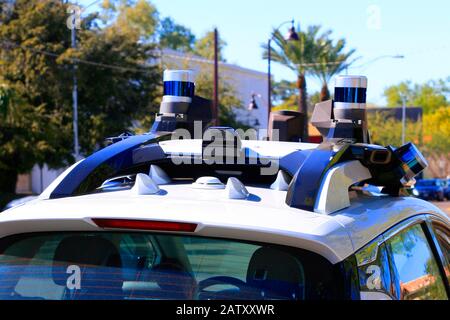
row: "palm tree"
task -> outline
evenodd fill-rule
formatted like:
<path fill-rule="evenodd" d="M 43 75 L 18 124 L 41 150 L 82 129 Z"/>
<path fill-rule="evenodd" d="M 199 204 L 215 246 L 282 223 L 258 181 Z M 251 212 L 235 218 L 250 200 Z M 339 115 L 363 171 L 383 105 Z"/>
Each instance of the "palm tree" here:
<path fill-rule="evenodd" d="M 322 82 L 322 86 L 320 94 L 320 101 L 325 101 L 330 99 L 330 93 L 328 88 L 328 84 L 332 77 L 340 73 L 356 60 L 349 62 L 348 61 L 355 51 L 354 49 L 347 52 L 343 52 L 346 43 L 344 39 L 340 39 L 335 43 L 328 37 L 332 32 L 328 32 L 323 38 L 319 39 L 317 44 L 318 48 L 312 73 Z"/>
<path fill-rule="evenodd" d="M 297 87 L 299 91 L 299 97 L 298 102 L 299 106 L 298 111 L 305 115 L 304 137 L 307 138 L 307 119 L 308 115 L 307 96 L 306 75 L 315 72 L 310 62 L 315 62 L 316 58 L 320 53 L 321 49 L 318 45 L 320 39 L 326 38 L 329 31 L 319 36 L 320 26 L 311 26 L 305 31 L 298 32 L 299 40 L 297 41 L 286 41 L 283 36 L 279 31 L 274 31 L 273 38 L 275 44 L 275 48 L 271 48 L 272 52 L 272 60 L 277 62 L 287 67 L 297 73 Z M 268 59 L 268 48 L 265 44 L 263 54 L 263 58 Z"/>

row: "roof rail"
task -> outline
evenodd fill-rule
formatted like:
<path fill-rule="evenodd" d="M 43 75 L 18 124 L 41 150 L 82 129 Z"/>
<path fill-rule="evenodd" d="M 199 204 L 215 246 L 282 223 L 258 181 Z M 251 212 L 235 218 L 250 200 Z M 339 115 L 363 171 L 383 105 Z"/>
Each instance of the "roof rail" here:
<path fill-rule="evenodd" d="M 142 154 L 138 152 L 142 147 L 145 148 L 147 153 L 150 152 L 157 158 L 165 158 L 164 150 L 156 143 L 166 138 L 164 137 L 167 135 L 151 133 L 147 134 L 131 136 L 113 144 L 91 155 L 75 166 L 53 190 L 49 197 L 51 199 L 67 197 L 84 194 L 96 189 L 100 185 L 107 179 L 113 176 L 122 170 L 140 162 Z M 150 149 L 145 147 L 151 144 L 155 146 Z"/>

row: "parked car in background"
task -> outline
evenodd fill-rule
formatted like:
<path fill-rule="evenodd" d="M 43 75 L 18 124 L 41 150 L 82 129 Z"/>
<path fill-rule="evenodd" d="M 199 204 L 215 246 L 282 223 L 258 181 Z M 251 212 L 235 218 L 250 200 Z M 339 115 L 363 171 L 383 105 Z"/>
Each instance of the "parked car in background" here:
<path fill-rule="evenodd" d="M 445 184 L 444 191 L 444 195 L 447 200 L 450 200 L 450 178 L 448 178 L 443 180 Z"/>
<path fill-rule="evenodd" d="M 445 184 L 443 180 L 439 179 L 423 179 L 416 182 L 415 187 L 419 193 L 419 197 L 426 200 L 432 200 L 443 201 L 445 198 L 444 192 L 445 188 Z"/>

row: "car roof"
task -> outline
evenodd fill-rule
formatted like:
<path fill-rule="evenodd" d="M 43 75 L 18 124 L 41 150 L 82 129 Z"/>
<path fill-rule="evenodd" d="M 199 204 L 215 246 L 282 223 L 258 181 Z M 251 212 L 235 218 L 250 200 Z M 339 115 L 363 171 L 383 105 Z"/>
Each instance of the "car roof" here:
<path fill-rule="evenodd" d="M 341 261 L 349 256 L 388 229 L 407 218 L 420 214 L 434 214 L 448 221 L 448 217 L 432 204 L 421 200 L 408 197 L 377 197 L 360 195 L 353 197 L 350 207 L 328 215 L 292 208 L 285 203 L 286 191 L 278 191 L 259 186 L 247 186 L 251 196 L 244 200 L 229 199 L 222 190 L 206 190 L 193 188 L 191 183 L 177 183 L 160 186 L 161 192 L 153 195 L 135 195 L 129 190 L 93 194 L 57 199 L 39 199 L 4 212 L 0 216 L 0 236 L 22 233 L 53 231 L 96 231 L 101 230 L 92 222 L 92 218 L 103 218 L 186 222 L 198 224 L 195 235 L 253 241 L 291 246 L 313 251 L 323 256 L 333 263 Z"/>
<path fill-rule="evenodd" d="M 448 222 L 448 217 L 432 204 L 421 200 L 407 197 L 374 196 L 367 193 L 351 191 L 350 204 L 347 208 L 324 214 L 297 208 L 286 204 L 288 191 L 271 190 L 270 184 L 254 182 L 245 186 L 250 195 L 244 199 L 231 199 L 225 190 L 215 190 L 194 188 L 191 181 L 172 180 L 169 184 L 159 186 L 159 192 L 145 195 L 128 190 L 104 192 L 58 198 L 51 198 L 52 193 L 62 181 L 77 178 L 73 172 L 80 166 L 86 169 L 94 160 L 83 166 L 85 160 L 81 160 L 63 173 L 35 200 L 0 214 L 0 237 L 22 233 L 61 231 L 103 231 L 92 219 L 100 218 L 185 222 L 198 224 L 193 235 L 243 240 L 296 247 L 316 252 L 334 263 L 344 260 L 385 231 L 404 220 L 419 214 L 435 214 Z M 318 145 L 304 143 L 242 140 L 242 147 L 251 156 L 274 159 L 285 160 L 294 166 L 299 166 L 299 158 L 294 156 L 316 149 Z M 179 155 L 202 156 L 202 140 L 185 140 L 159 141 L 157 145 L 165 156 L 175 157 Z M 275 180 L 276 175 L 268 177 Z"/>

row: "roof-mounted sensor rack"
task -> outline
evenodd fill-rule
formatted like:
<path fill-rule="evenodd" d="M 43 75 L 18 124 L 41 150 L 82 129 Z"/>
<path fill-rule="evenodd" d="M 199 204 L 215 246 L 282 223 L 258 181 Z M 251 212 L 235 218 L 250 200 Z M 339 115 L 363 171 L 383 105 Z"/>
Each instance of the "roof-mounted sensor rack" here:
<path fill-rule="evenodd" d="M 179 128 L 192 129 L 194 120 L 200 120 L 204 124 L 211 124 L 210 107 L 196 102 L 195 87 L 191 71 L 168 71 L 164 74 L 164 97 L 160 111 L 150 133 L 139 135 L 125 134 L 110 140 L 112 144 L 86 158 L 71 169 L 45 194 L 51 199 L 85 194 L 101 191 L 114 191 L 130 188 L 135 194 L 158 194 L 159 185 L 169 184 L 179 178 L 198 179 L 192 186 L 203 189 L 225 189 L 229 199 L 245 199 L 250 196 L 244 185 L 233 175 L 219 175 L 228 178 L 226 187 L 218 178 L 206 177 L 221 172 L 239 172 L 239 179 L 246 183 L 250 180 L 265 184 L 273 190 L 287 191 L 285 203 L 290 207 L 330 214 L 350 205 L 349 190 L 368 184 L 380 188 L 382 194 L 397 196 L 414 181 L 414 177 L 427 167 L 427 162 L 417 148 L 411 143 L 398 147 L 372 145 L 367 127 L 366 106 L 367 78 L 359 76 L 347 76 L 337 77 L 334 95 L 336 99 L 316 104 L 311 121 L 323 135 L 324 143 L 301 151 L 299 145 L 289 153 L 276 158 L 261 152 L 255 160 L 247 155 L 253 150 L 242 147 L 243 143 L 235 130 L 228 127 L 205 127 L 202 141 L 189 141 L 189 155 L 187 160 L 194 160 L 187 171 L 184 164 L 178 167 L 173 164 L 174 154 L 165 152 L 160 143 L 171 138 L 171 131 Z M 279 160 L 278 172 L 263 177 L 258 170 Z M 278 142 L 265 142 L 272 148 Z M 218 158 L 223 161 L 214 163 Z M 212 167 L 205 167 L 213 162 Z"/>
<path fill-rule="evenodd" d="M 350 205 L 348 190 L 352 185 L 365 182 L 375 186 L 382 186 L 382 192 L 392 196 L 399 196 L 401 188 L 410 184 L 414 177 L 426 168 L 428 164 L 423 156 L 413 144 L 409 143 L 399 148 L 395 148 L 391 146 L 384 147 L 370 144 L 370 137 L 367 128 L 367 121 L 365 105 L 366 101 L 367 78 L 358 76 L 337 77 L 335 91 L 335 100 L 327 101 L 316 105 L 311 121 L 323 135 L 325 141 L 303 159 L 289 187 L 286 202 L 289 206 L 306 210 L 330 214 Z"/>

